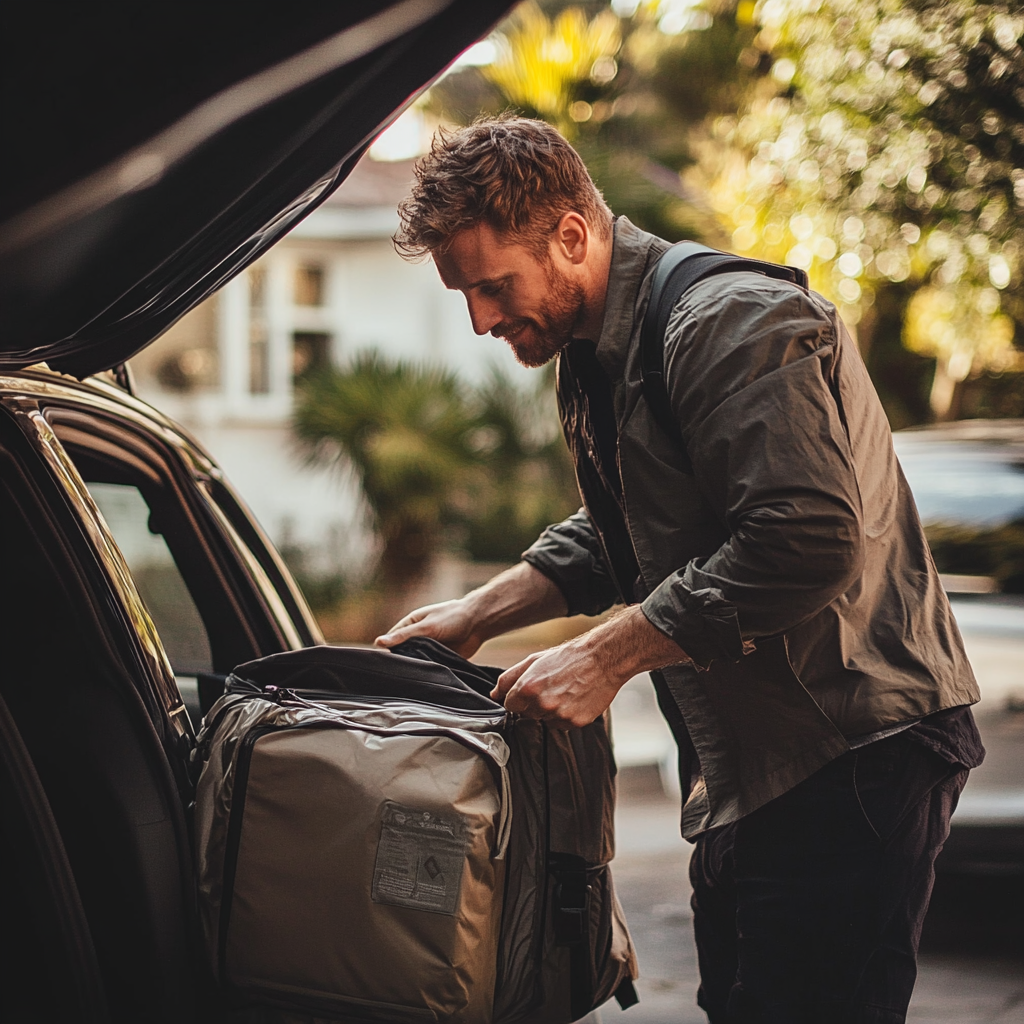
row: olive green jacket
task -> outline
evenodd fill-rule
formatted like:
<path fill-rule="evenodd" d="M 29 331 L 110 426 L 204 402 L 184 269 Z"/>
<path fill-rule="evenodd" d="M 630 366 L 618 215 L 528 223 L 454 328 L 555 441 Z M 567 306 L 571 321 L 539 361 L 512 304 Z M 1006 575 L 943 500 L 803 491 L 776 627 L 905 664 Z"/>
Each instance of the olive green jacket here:
<path fill-rule="evenodd" d="M 974 703 L 980 695 L 904 477 L 894 454 L 888 424 L 861 357 L 832 305 L 815 293 L 750 272 L 725 273 L 696 284 L 676 305 L 666 330 L 666 381 L 691 466 L 655 421 L 644 399 L 639 374 L 639 337 L 653 266 L 668 244 L 618 218 L 603 328 L 597 345 L 574 340 L 558 357 L 558 395 L 564 430 L 575 462 L 585 509 L 545 531 L 523 557 L 561 587 L 572 613 L 595 614 L 619 601 L 639 601 L 647 619 L 693 659 L 654 674 L 661 704 L 680 741 L 682 773 L 692 789 L 683 811 L 683 834 L 689 837 L 736 820 L 780 795 L 850 748 L 849 740 L 950 707 Z"/>

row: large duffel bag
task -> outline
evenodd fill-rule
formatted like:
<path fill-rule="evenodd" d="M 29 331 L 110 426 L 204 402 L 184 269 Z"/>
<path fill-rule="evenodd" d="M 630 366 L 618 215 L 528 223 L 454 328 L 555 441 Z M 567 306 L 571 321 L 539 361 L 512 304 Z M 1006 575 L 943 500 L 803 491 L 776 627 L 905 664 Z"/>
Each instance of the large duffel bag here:
<path fill-rule="evenodd" d="M 568 1024 L 616 993 L 625 1005 L 634 1000 L 635 957 L 610 880 L 614 769 L 604 721 L 563 734 L 509 715 L 486 696 L 499 670 L 479 669 L 431 641 L 414 641 L 399 653 L 319 646 L 238 666 L 205 722 L 196 749 L 202 768 L 196 798 L 196 839 L 201 912 L 211 964 L 220 984 L 236 1001 L 322 1019 L 412 1022 L 444 1019 L 469 1024 Z"/>

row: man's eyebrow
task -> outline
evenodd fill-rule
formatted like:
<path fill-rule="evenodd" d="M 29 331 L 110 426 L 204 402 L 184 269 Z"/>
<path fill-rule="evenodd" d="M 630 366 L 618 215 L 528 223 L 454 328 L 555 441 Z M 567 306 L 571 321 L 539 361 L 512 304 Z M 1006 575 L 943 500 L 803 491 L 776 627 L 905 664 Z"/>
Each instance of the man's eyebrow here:
<path fill-rule="evenodd" d="M 499 277 L 481 279 L 475 282 L 466 285 L 466 289 L 469 290 L 486 285 L 491 285 L 508 280 L 514 276 L 514 275 L 510 273 Z"/>

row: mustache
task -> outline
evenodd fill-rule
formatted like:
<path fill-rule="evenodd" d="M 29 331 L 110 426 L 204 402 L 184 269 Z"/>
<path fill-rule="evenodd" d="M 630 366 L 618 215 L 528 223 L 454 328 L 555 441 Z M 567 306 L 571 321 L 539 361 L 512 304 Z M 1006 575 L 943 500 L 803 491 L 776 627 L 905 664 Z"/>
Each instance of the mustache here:
<path fill-rule="evenodd" d="M 506 339 L 511 335 L 513 335 L 525 327 L 530 325 L 531 321 L 527 319 L 518 320 L 499 323 L 488 332 L 495 338 Z"/>

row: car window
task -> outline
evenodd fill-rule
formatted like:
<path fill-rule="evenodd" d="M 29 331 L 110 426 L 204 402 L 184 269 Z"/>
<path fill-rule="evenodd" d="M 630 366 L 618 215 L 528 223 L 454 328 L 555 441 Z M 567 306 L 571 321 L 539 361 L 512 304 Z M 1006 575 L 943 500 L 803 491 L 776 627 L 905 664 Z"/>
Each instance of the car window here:
<path fill-rule="evenodd" d="M 189 676 L 214 670 L 210 642 L 202 619 L 162 534 L 158 531 L 150 508 L 140 490 L 129 484 L 89 482 L 87 486 L 123 554 L 142 597 L 154 621 L 176 676 Z"/>
<path fill-rule="evenodd" d="M 944 439 L 915 431 L 912 435 L 894 436 L 896 450 L 916 502 L 935 562 L 949 593 L 981 593 L 1024 594 L 1024 468 L 1015 449 L 993 442 Z"/>
<path fill-rule="evenodd" d="M 1006 458 L 996 446 L 979 443 L 902 443 L 896 442 L 899 458 L 911 487 L 923 522 L 982 527 L 998 526 L 1024 518 L 1024 467 Z"/>

